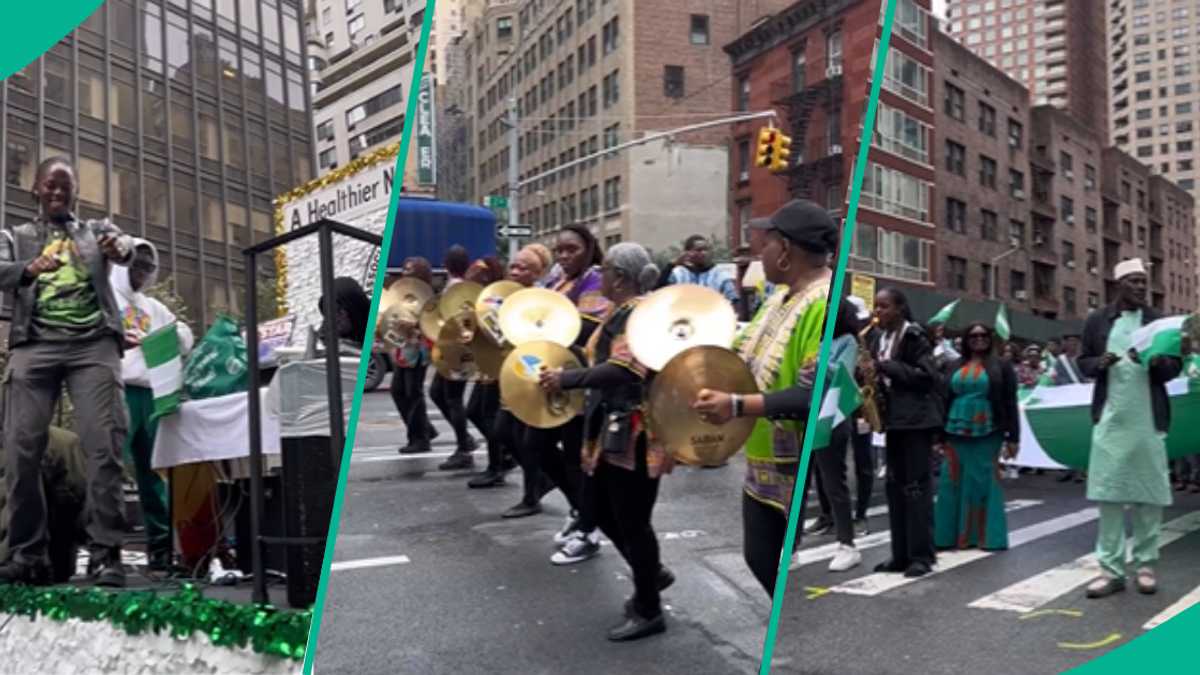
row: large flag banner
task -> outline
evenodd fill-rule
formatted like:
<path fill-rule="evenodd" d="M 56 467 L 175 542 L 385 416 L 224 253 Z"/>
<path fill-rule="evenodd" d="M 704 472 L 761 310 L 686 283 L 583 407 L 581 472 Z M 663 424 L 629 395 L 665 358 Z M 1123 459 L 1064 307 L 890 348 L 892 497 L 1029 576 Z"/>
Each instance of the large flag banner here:
<path fill-rule="evenodd" d="M 183 367 L 179 347 L 178 335 L 175 322 L 149 334 L 141 340 L 141 349 L 148 369 L 154 401 L 153 419 L 172 414 L 178 410 L 182 402 L 183 380 Z"/>
<path fill-rule="evenodd" d="M 930 319 L 928 323 L 933 325 L 940 324 L 947 324 L 960 301 L 956 299 L 942 308 L 932 317 Z"/>
<path fill-rule="evenodd" d="M 1001 304 L 996 315 L 994 331 L 999 338 L 1004 341 L 1008 341 L 1011 336 L 1011 330 L 1005 305 Z"/>
<path fill-rule="evenodd" d="M 1153 357 L 1162 355 L 1180 357 L 1182 353 L 1182 346 L 1183 326 L 1188 316 L 1174 316 L 1157 320 L 1138 328 L 1131 337 L 1131 348 L 1138 352 L 1141 362 L 1146 366 Z"/>
<path fill-rule="evenodd" d="M 830 445 L 833 430 L 848 418 L 860 407 L 862 400 L 858 386 L 844 365 L 839 365 L 832 382 L 824 397 L 814 432 L 813 449 L 821 449 Z"/>
<path fill-rule="evenodd" d="M 1020 405 L 1021 435 L 1019 453 L 1013 464 L 1037 468 L 1063 468 L 1086 469 L 1090 453 L 1093 424 L 1091 416 L 1092 384 L 1072 384 L 1052 387 L 1037 387 Z M 1200 415 L 1200 381 L 1181 376 L 1167 384 L 1172 409 L 1171 424 L 1166 441 L 1168 458 L 1175 459 L 1200 452 L 1200 428 L 1194 422 Z"/>

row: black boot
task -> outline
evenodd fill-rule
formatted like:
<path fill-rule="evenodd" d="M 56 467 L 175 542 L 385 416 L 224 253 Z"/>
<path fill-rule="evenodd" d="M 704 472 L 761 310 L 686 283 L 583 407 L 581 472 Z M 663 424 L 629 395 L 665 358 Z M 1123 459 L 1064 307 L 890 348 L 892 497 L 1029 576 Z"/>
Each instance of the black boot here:
<path fill-rule="evenodd" d="M 474 477 L 468 481 L 468 487 L 479 489 L 499 486 L 505 484 L 504 473 L 489 469 L 479 475 Z"/>
<path fill-rule="evenodd" d="M 454 453 L 445 461 L 438 466 L 438 469 L 442 471 L 453 471 L 474 468 L 474 459 L 472 454 L 468 451 L 459 450 Z"/>
<path fill-rule="evenodd" d="M 617 642 L 637 640 L 657 634 L 665 632 L 666 628 L 665 619 L 661 611 L 651 618 L 646 618 L 636 613 L 630 617 L 626 617 L 621 623 L 610 630 L 607 637 L 611 641 Z"/>
<path fill-rule="evenodd" d="M 48 565 L 34 565 L 22 563 L 15 560 L 10 560 L 0 564 L 0 585 L 14 585 L 45 586 L 50 585 L 51 581 L 50 569 Z"/>
<path fill-rule="evenodd" d="M 126 586 L 126 573 L 121 558 L 121 551 L 119 547 L 107 548 L 93 548 L 90 552 L 88 570 L 96 585 L 101 587 L 122 588 Z"/>
<path fill-rule="evenodd" d="M 404 455 L 408 455 L 428 453 L 431 451 L 431 445 L 429 441 L 414 441 L 399 449 L 399 454 Z"/>

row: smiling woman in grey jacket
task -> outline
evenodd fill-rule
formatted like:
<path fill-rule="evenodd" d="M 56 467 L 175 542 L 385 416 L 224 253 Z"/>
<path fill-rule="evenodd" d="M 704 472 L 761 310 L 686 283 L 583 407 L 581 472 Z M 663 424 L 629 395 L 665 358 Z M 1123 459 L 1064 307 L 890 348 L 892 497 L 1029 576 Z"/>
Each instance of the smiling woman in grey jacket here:
<path fill-rule="evenodd" d="M 87 459 L 88 532 L 91 549 L 89 568 L 98 585 L 121 586 L 126 582 L 120 554 L 124 530 L 121 451 L 128 427 L 120 368 L 125 334 L 109 280 L 112 264 L 128 265 L 133 253 L 132 240 L 107 221 L 80 221 L 72 212 L 79 189 L 75 169 L 66 157 L 53 157 L 39 164 L 32 192 L 41 210 L 37 220 L 16 227 L 0 236 L 0 289 L 11 294 L 14 310 L 9 342 L 10 360 L 3 379 L 5 389 L 4 434 L 7 467 L 6 478 L 11 518 L 8 539 L 10 559 L 0 565 L 0 583 L 48 584 L 46 499 L 41 480 L 41 462 L 46 449 L 52 414 L 64 382 L 75 406 L 77 428 Z"/>

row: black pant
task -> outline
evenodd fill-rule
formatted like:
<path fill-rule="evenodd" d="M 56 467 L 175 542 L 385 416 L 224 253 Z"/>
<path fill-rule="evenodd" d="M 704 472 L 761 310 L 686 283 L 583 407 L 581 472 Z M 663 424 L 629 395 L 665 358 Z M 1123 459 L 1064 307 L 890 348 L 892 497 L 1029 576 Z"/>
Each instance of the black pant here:
<path fill-rule="evenodd" d="M 780 565 L 780 556 L 786 535 L 787 523 L 786 515 L 774 507 L 764 504 L 743 492 L 743 552 L 744 558 L 752 573 L 770 597 L 774 596 L 775 584 Z"/>
<path fill-rule="evenodd" d="M 634 606 L 637 613 L 644 618 L 654 618 L 662 612 L 657 584 L 661 563 L 658 541 L 652 526 L 652 513 L 658 492 L 659 480 L 649 478 L 644 470 L 632 471 L 600 462 L 593 478 L 598 498 L 596 514 L 599 527 L 620 552 L 632 570 L 635 589 Z"/>
<path fill-rule="evenodd" d="M 853 521 L 851 515 L 851 502 L 846 479 L 846 460 L 849 437 L 848 424 L 843 423 L 834 429 L 829 447 L 813 451 L 813 458 L 816 464 L 818 492 L 822 498 L 822 514 L 832 511 L 832 519 L 836 527 L 837 539 L 841 544 L 854 545 Z"/>
<path fill-rule="evenodd" d="M 488 470 L 497 472 L 501 470 L 507 446 L 496 435 L 496 420 L 499 411 L 500 395 L 498 383 L 477 383 L 474 386 L 466 408 L 466 416 L 485 438 L 488 451 Z"/>
<path fill-rule="evenodd" d="M 933 498 L 930 457 L 932 452 L 933 429 L 888 431 L 886 452 L 887 470 L 886 492 L 888 501 L 893 565 L 899 569 L 918 562 L 932 566 L 936 559 L 932 539 L 932 510 Z"/>
<path fill-rule="evenodd" d="M 584 438 L 584 421 L 582 416 L 577 416 L 565 425 L 554 429 L 539 429 L 528 427 L 525 437 L 525 445 L 537 454 L 542 471 L 549 480 L 563 492 L 571 506 L 578 514 L 580 529 L 586 533 L 596 529 L 596 501 L 593 480 L 584 474 L 581 465 L 581 455 Z M 557 449 L 561 442 L 562 450 Z"/>
<path fill-rule="evenodd" d="M 862 434 L 852 433 L 856 478 L 856 487 L 857 497 L 855 507 L 855 520 L 865 519 L 872 495 L 875 477 L 875 460 L 871 433 Z"/>
<path fill-rule="evenodd" d="M 459 381 L 447 380 L 439 374 L 435 374 L 430 390 L 430 397 L 441 412 L 454 431 L 456 437 L 458 452 L 468 452 L 472 446 L 472 442 L 467 426 L 468 421 L 463 402 L 466 385 L 466 381 Z"/>
<path fill-rule="evenodd" d="M 509 411 L 501 409 L 496 416 L 493 435 L 501 446 L 508 449 L 522 470 L 524 493 L 522 501 L 526 505 L 533 506 L 538 504 L 543 494 L 552 490 L 554 486 L 546 486 L 548 482 L 541 469 L 536 446 L 531 446 L 526 439 L 528 428 Z"/>
<path fill-rule="evenodd" d="M 432 426 L 429 420 L 425 403 L 424 384 L 427 366 L 414 368 L 398 368 L 393 373 L 390 391 L 394 404 L 406 427 L 409 444 L 425 443 L 429 441 L 432 435 Z"/>

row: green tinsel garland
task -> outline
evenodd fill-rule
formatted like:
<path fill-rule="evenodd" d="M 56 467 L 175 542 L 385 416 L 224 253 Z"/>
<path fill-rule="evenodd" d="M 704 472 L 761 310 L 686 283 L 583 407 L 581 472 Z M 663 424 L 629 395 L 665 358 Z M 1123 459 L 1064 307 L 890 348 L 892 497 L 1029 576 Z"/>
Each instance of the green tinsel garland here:
<path fill-rule="evenodd" d="M 0 612 L 36 618 L 39 614 L 60 622 L 73 618 L 88 622 L 105 621 L 133 636 L 150 631 L 157 634 L 167 631 L 176 638 L 187 639 L 196 631 L 205 633 L 216 646 L 245 648 L 249 643 L 254 652 L 299 660 L 304 658 L 311 620 L 311 611 L 282 611 L 266 605 L 239 605 L 225 601 L 206 599 L 193 584 L 185 584 L 176 594 L 160 595 L 153 592 L 107 592 L 102 590 L 70 587 L 38 588 L 19 586 L 0 586 Z"/>

